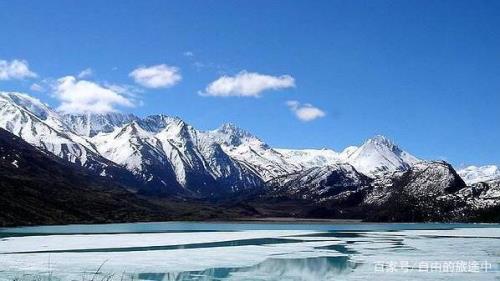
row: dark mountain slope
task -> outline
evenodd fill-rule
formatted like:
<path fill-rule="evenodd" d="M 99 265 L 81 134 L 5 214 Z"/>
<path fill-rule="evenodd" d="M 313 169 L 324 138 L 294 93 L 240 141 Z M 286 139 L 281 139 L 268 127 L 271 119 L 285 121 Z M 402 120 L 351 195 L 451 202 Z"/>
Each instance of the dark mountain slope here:
<path fill-rule="evenodd" d="M 375 183 L 374 188 L 365 199 L 364 206 L 367 211 L 369 220 L 382 221 L 460 221 L 469 220 L 473 214 L 468 212 L 467 203 L 467 199 L 459 196 L 459 191 L 465 189 L 466 185 L 450 164 L 443 162 L 428 162 L 414 165 L 408 170 L 404 172 L 396 173 L 392 176 Z"/>
<path fill-rule="evenodd" d="M 130 221 L 160 220 L 169 218 L 169 213 L 162 207 L 142 199 L 106 178 L 89 174 L 84 168 L 62 160 L 48 153 L 35 148 L 7 131 L 0 128 L 0 225 L 54 224 L 58 223 L 87 222 Z"/>

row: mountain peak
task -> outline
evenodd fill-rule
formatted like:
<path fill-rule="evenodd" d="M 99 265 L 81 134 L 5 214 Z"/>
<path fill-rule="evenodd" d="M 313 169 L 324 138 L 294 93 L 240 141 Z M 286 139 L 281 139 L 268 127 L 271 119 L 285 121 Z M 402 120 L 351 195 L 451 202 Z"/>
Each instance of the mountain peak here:
<path fill-rule="evenodd" d="M 146 128 L 151 131 L 156 132 L 158 132 L 163 129 L 170 125 L 181 126 L 187 126 L 187 122 L 186 124 L 181 118 L 175 116 L 171 116 L 163 114 L 157 114 L 153 115 L 150 115 L 140 121 L 144 128 Z"/>
<path fill-rule="evenodd" d="M 51 111 L 48 106 L 36 98 L 23 93 L 15 92 L 0 92 L 0 98 L 10 103 L 14 104 L 23 108 L 31 112 L 41 119 L 46 119 Z"/>
<path fill-rule="evenodd" d="M 129 123 L 125 124 L 120 130 L 116 137 L 122 136 L 125 135 L 129 137 L 140 137 L 145 138 L 143 137 L 148 137 L 150 133 L 149 133 L 145 130 L 141 126 L 137 120 L 134 120 Z"/>
<path fill-rule="evenodd" d="M 363 145 L 354 151 L 349 153 L 347 160 L 350 163 L 358 170 L 367 175 L 374 175 L 381 172 L 400 170 L 405 170 L 415 163 L 419 161 L 417 158 L 398 147 L 396 144 L 384 136 L 380 135 L 377 135 L 372 138 L 368 139 Z"/>
<path fill-rule="evenodd" d="M 148 119 L 160 121 L 169 123 L 174 122 L 184 122 L 182 119 L 176 116 L 172 116 L 164 114 L 153 114 L 155 115 L 150 115 L 145 118 L 146 119 Z"/>
<path fill-rule="evenodd" d="M 36 103 L 43 104 L 41 101 L 36 98 L 31 96 L 24 93 L 16 92 L 8 92 L 0 91 L 0 97 L 5 98 L 3 99 L 8 99 L 14 102 L 19 101 L 29 101 L 32 103 Z"/>
<path fill-rule="evenodd" d="M 235 124 L 231 123 L 225 123 L 217 129 L 215 130 L 218 132 L 242 138 L 255 138 L 252 134 L 247 131 L 236 126 Z"/>
<path fill-rule="evenodd" d="M 393 147 L 397 147 L 397 145 L 392 141 L 386 137 L 382 135 L 375 135 L 375 136 L 369 139 L 364 143 L 367 144 L 374 144 L 378 146 Z"/>
<path fill-rule="evenodd" d="M 486 165 L 484 166 L 469 166 L 465 168 L 458 171 L 458 173 L 467 184 L 472 184 L 480 182 L 486 182 L 492 180 L 500 179 L 500 169 L 495 165 Z"/>
<path fill-rule="evenodd" d="M 261 145 L 266 145 L 252 134 L 247 131 L 236 126 L 232 123 L 225 123 L 215 130 L 206 132 L 209 135 L 213 138 L 219 143 L 223 143 L 227 145 L 234 146 L 238 146 L 244 143 L 248 143 L 248 141 L 255 141 Z"/>
<path fill-rule="evenodd" d="M 227 123 L 223 123 L 220 127 L 219 129 L 222 130 L 236 130 L 237 128 L 237 127 L 234 123 L 228 122 Z"/>
<path fill-rule="evenodd" d="M 89 136 L 91 137 L 101 132 L 106 133 L 112 132 L 115 129 L 133 121 L 138 120 L 138 117 L 132 114 L 128 114 L 112 112 L 113 113 L 89 113 L 67 114 L 63 114 L 62 118 L 65 124 L 69 127 L 76 133 L 79 135 Z"/>

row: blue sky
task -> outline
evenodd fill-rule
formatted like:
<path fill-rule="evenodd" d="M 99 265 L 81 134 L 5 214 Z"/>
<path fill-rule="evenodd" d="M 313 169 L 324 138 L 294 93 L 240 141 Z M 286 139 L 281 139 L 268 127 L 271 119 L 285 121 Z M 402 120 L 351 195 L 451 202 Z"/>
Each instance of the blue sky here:
<path fill-rule="evenodd" d="M 161 113 L 179 116 L 199 129 L 212 129 L 225 122 L 232 122 L 254 133 L 273 146 L 296 148 L 331 148 L 339 150 L 377 134 L 386 135 L 417 156 L 428 159 L 444 159 L 456 165 L 473 164 L 500 164 L 500 1 L 424 1 L 413 1 L 19 1 L 0 1 L 0 65 L 11 66 L 15 59 L 28 64 L 32 75 L 20 77 L 4 75 L 0 82 L 0 89 L 28 92 L 56 107 L 87 94 L 86 89 L 95 89 L 94 98 L 110 93 L 99 90 L 111 90 L 128 100 L 112 104 L 111 108 L 142 115 Z M 131 75 L 134 69 L 142 68 L 147 79 L 155 65 L 164 73 L 177 75 L 177 80 L 168 75 L 152 84 Z M 88 68 L 93 72 L 78 78 L 78 74 Z M 32 90 L 34 82 L 44 89 Z M 214 88 L 206 88 L 217 80 Z M 74 108 L 74 103 L 65 108 Z"/>

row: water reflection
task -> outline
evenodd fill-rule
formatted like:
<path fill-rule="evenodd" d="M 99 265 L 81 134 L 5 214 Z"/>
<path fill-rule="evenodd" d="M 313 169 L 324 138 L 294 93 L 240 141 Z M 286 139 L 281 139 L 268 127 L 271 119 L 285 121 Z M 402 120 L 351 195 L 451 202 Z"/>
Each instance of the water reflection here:
<path fill-rule="evenodd" d="M 213 268 L 202 271 L 197 271 L 173 273 L 143 273 L 137 274 L 136 278 L 140 280 L 169 281 L 185 281 L 196 280 L 200 281 L 219 280 L 235 281 L 254 280 L 264 280 L 268 281 L 281 280 L 302 280 L 307 281 L 328 280 L 340 274 L 347 274 L 360 265 L 351 262 L 347 256 L 340 256 L 338 257 L 321 257 L 315 258 L 293 259 L 271 258 L 254 266 L 238 268 Z"/>
<path fill-rule="evenodd" d="M 32 254 L 39 253 L 37 254 L 50 253 L 80 253 L 121 252 L 132 252 L 153 251 L 157 251 L 181 249 L 194 249 L 205 248 L 228 247 L 255 245 L 283 244 L 288 243 L 307 242 L 295 239 L 273 238 L 258 238 L 256 239 L 245 239 L 205 243 L 197 243 L 174 245 L 156 246 L 134 247 L 106 248 L 84 249 L 55 250 L 28 251 L 24 252 L 15 252 L 15 254 Z M 7 255 L 11 253 L 3 253 Z"/>
<path fill-rule="evenodd" d="M 224 235 L 216 239 L 201 239 L 215 234 L 199 232 L 192 240 L 182 239 L 175 243 L 163 237 L 162 243 L 147 240 L 147 235 L 139 236 L 145 240 L 136 244 L 138 236 L 131 236 L 121 244 L 100 244 L 88 237 L 88 248 L 77 249 L 70 243 L 63 247 L 55 247 L 51 250 L 51 244 L 43 245 L 44 240 L 52 239 L 63 244 L 68 243 L 66 235 L 27 239 L 20 244 L 12 244 L 18 237 L 0 238 L 0 246 L 5 245 L 4 251 L 0 248 L 0 281 L 43 281 L 92 280 L 96 281 L 167 280 L 209 280 L 228 281 L 265 280 L 269 281 L 286 280 L 382 280 L 386 281 L 459 280 L 500 280 L 500 250 L 499 227 L 483 228 L 469 228 L 448 230 L 445 224 L 441 230 L 408 230 L 395 232 L 392 225 L 387 225 L 387 231 L 350 229 L 346 230 L 312 232 L 308 231 L 291 233 L 287 231 L 272 232 L 256 235 L 251 231 L 243 231 L 231 241 Z M 488 261 L 492 264 L 491 271 L 471 274 L 467 273 L 419 272 L 418 266 L 421 261 L 428 262 Z M 413 272 L 379 272 L 375 270 L 377 264 L 387 265 L 392 264 L 409 263 Z M 22 253 L 11 253 L 18 248 L 12 246 L 26 245 L 31 246 L 26 248 L 33 251 Z M 96 267 L 106 261 L 96 277 Z M 182 231 L 179 236 L 187 236 Z M 82 271 L 87 275 L 82 278 Z"/>

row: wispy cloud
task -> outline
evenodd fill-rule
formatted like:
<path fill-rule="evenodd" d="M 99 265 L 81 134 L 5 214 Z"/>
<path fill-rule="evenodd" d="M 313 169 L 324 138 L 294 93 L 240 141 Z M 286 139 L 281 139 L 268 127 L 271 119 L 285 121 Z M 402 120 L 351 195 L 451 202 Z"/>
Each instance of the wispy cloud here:
<path fill-rule="evenodd" d="M 93 70 L 90 68 L 85 68 L 87 69 L 82 70 L 78 75 L 77 77 L 81 79 L 91 77 L 93 74 Z"/>
<path fill-rule="evenodd" d="M 267 90 L 276 90 L 295 87 L 295 81 L 293 77 L 289 75 L 274 76 L 256 73 L 254 72 L 240 71 L 236 76 L 227 76 L 225 75 L 210 83 L 206 88 L 204 92 L 200 92 L 200 95 L 206 96 L 225 97 L 231 96 L 248 97 L 260 97 L 263 92 Z"/>
<path fill-rule="evenodd" d="M 129 76 L 133 78 L 136 83 L 144 87 L 149 88 L 167 88 L 173 86 L 181 81 L 182 77 L 178 67 L 165 65 L 166 64 L 160 64 L 147 67 L 143 66 L 136 69 L 131 72 Z"/>
<path fill-rule="evenodd" d="M 123 84 L 115 84 L 107 82 L 103 83 L 102 83 L 104 87 L 108 88 L 118 93 L 130 98 L 137 99 L 135 98 L 140 98 L 140 94 L 144 93 L 144 89 L 141 88 L 133 85 Z"/>
<path fill-rule="evenodd" d="M 217 73 L 222 74 L 226 72 L 227 72 L 227 68 L 225 65 L 212 62 L 203 60 L 203 59 L 197 56 L 198 55 L 191 51 L 186 51 L 182 53 L 182 54 L 198 72 L 204 70 L 215 70 Z"/>
<path fill-rule="evenodd" d="M 54 90 L 54 95 L 61 103 L 57 109 L 64 112 L 79 113 L 104 113 L 117 111 L 116 106 L 133 107 L 134 105 L 133 100 L 127 97 L 115 89 L 101 85 L 95 82 L 84 80 L 79 80 L 73 76 L 65 76 L 57 80 L 53 86 Z"/>
<path fill-rule="evenodd" d="M 326 113 L 322 110 L 316 107 L 311 104 L 305 103 L 307 104 L 301 104 L 300 102 L 293 100 L 291 100 L 286 102 L 286 104 L 289 108 L 299 120 L 306 122 L 308 122 L 326 116 Z"/>
<path fill-rule="evenodd" d="M 41 85 L 37 83 L 33 83 L 30 87 L 30 91 L 31 90 L 35 92 L 44 92 L 45 90 L 45 88 Z"/>
<path fill-rule="evenodd" d="M 18 79 L 33 78 L 37 77 L 37 74 L 29 69 L 29 65 L 27 61 L 14 59 L 13 61 L 0 60 L 0 80 L 7 80 Z"/>

